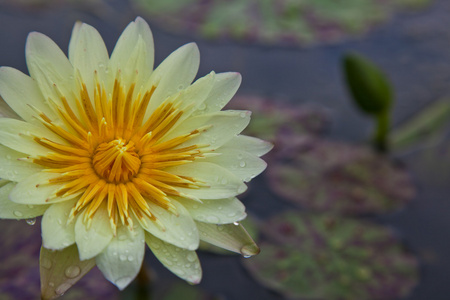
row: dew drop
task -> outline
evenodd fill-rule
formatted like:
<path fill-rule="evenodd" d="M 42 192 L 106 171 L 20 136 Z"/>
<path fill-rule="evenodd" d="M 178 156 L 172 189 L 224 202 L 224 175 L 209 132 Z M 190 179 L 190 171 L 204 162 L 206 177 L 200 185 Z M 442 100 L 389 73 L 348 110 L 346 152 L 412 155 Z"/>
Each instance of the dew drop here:
<path fill-rule="evenodd" d="M 205 103 L 201 103 L 198 108 L 198 110 L 205 110 L 206 108 L 206 104 Z"/>
<path fill-rule="evenodd" d="M 218 223 L 219 221 L 219 219 L 215 216 L 208 216 L 207 219 L 208 222 L 213 223 Z"/>
<path fill-rule="evenodd" d="M 234 217 L 236 214 L 235 212 L 231 212 L 226 216 L 230 217 Z"/>
<path fill-rule="evenodd" d="M 36 222 L 36 218 L 31 218 L 33 219 L 27 219 L 26 222 L 27 224 L 33 226 L 31 225 L 35 225 Z"/>
<path fill-rule="evenodd" d="M 186 257 L 189 262 L 195 262 L 196 260 L 196 255 L 192 253 L 188 253 Z"/>
<path fill-rule="evenodd" d="M 244 258 L 250 258 L 252 256 L 250 255 L 243 255 Z"/>
<path fill-rule="evenodd" d="M 72 285 L 68 283 L 62 283 L 62 284 L 58 286 L 55 290 L 55 293 L 60 296 L 64 294 L 66 291 L 72 287 Z"/>
<path fill-rule="evenodd" d="M 52 263 L 51 260 L 45 257 L 43 257 L 40 262 L 41 267 L 46 268 L 44 269 L 49 269 L 52 267 Z"/>
<path fill-rule="evenodd" d="M 237 153 L 237 157 L 240 161 L 243 157 L 243 155 L 239 153 L 238 155 Z"/>
<path fill-rule="evenodd" d="M 121 261 L 124 261 L 128 258 L 124 255 L 120 255 L 119 258 Z"/>
<path fill-rule="evenodd" d="M 27 207 L 31 209 L 34 208 L 34 205 L 27 205 Z"/>
<path fill-rule="evenodd" d="M 23 216 L 22 212 L 16 210 L 16 212 L 15 210 L 13 214 L 17 217 L 22 217 Z"/>
<path fill-rule="evenodd" d="M 81 274 L 81 269 L 77 266 L 68 266 L 70 267 L 66 268 L 65 273 L 66 277 L 70 278 L 74 278 Z"/>
<path fill-rule="evenodd" d="M 59 225 L 62 225 L 62 220 L 60 219 L 58 219 L 57 222 Z"/>
<path fill-rule="evenodd" d="M 228 183 L 228 180 L 226 178 L 222 178 L 221 183 L 222 184 L 224 185 Z"/>
<path fill-rule="evenodd" d="M 247 164 L 243 161 L 242 160 L 239 164 L 240 167 L 245 167 L 246 165 Z"/>
<path fill-rule="evenodd" d="M 184 85 L 179 85 L 178 88 L 179 92 L 180 91 L 184 89 Z"/>
<path fill-rule="evenodd" d="M 236 226 L 239 226 L 240 225 L 239 222 L 234 222 L 232 223 Z"/>
<path fill-rule="evenodd" d="M 221 225 L 218 225 L 217 228 L 218 231 L 223 231 L 224 229 L 225 228 Z"/>
<path fill-rule="evenodd" d="M 113 252 L 113 255 L 116 256 L 117 256 L 118 253 L 117 252 Z"/>
<path fill-rule="evenodd" d="M 134 259 L 134 257 L 130 255 L 129 257 L 128 255 L 128 261 L 132 262 Z"/>

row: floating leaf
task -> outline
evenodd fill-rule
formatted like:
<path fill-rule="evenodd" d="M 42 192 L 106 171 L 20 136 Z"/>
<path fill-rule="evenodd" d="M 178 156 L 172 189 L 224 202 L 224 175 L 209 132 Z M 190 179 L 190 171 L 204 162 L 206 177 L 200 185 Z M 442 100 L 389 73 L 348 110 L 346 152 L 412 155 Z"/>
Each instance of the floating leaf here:
<path fill-rule="evenodd" d="M 41 288 L 42 299 L 54 299 L 59 297 L 65 293 L 70 288 L 85 275 L 95 266 L 95 259 L 80 261 L 78 250 L 75 244 L 62 250 L 57 251 L 51 250 L 41 247 L 40 260 L 40 266 Z"/>
<path fill-rule="evenodd" d="M 368 214 L 379 213 L 394 210 L 403 206 L 415 196 L 415 190 L 408 174 L 402 167 L 394 163 L 385 156 L 379 155 L 367 148 L 347 144 L 316 139 L 297 151 L 284 152 L 273 161 L 267 172 L 270 186 L 279 195 L 303 207 L 311 210 L 333 212 L 341 214 Z"/>
<path fill-rule="evenodd" d="M 250 260 L 245 260 L 244 264 L 256 280 L 262 284 L 277 291 L 290 298 L 299 299 L 324 299 L 328 300 L 341 299 L 396 299 L 408 295 L 418 280 L 418 263 L 415 257 L 406 251 L 390 230 L 366 222 L 334 217 L 330 215 L 316 215 L 303 213 L 289 212 L 277 216 L 265 223 L 261 230 L 271 241 L 261 243 L 261 253 Z"/>
<path fill-rule="evenodd" d="M 274 99 L 270 99 L 251 96 L 237 96 L 232 102 L 230 107 L 234 109 L 243 109 L 252 111 L 252 121 L 245 130 L 245 134 L 251 135 L 269 141 L 282 148 L 288 144 L 295 144 L 295 140 L 299 141 L 304 139 L 305 135 L 320 135 L 328 129 L 330 122 L 329 113 L 324 108 L 308 105 L 303 105 L 297 106 L 286 104 L 280 104 Z"/>
<path fill-rule="evenodd" d="M 229 38 L 240 40 L 254 41 L 265 44 L 275 44 L 304 45 L 334 42 L 348 35 L 357 35 L 366 32 L 376 25 L 389 19 L 397 9 L 410 5 L 417 7 L 417 2 L 427 3 L 432 0 L 388 0 L 384 1 L 370 0 L 305 0 L 301 1 L 275 0 L 258 1 L 254 0 L 231 0 L 225 1 L 203 0 L 133 0 L 139 13 L 147 12 L 154 22 L 158 23 L 162 28 L 177 32 L 194 33 L 210 39 Z"/>

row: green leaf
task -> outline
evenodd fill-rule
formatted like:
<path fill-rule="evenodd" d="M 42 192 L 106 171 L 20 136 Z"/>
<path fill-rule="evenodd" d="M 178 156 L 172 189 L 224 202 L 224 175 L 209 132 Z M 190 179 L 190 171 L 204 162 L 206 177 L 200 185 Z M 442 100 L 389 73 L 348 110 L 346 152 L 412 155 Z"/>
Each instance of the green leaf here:
<path fill-rule="evenodd" d="M 95 259 L 93 259 L 82 261 L 79 260 L 79 253 L 75 244 L 60 251 L 54 251 L 41 247 L 40 258 L 41 295 L 44 300 L 57 298 L 61 296 L 95 266 Z"/>
<path fill-rule="evenodd" d="M 277 291 L 288 299 L 325 299 L 329 300 L 352 299 L 400 299 L 409 294 L 418 281 L 418 260 L 406 250 L 399 240 L 389 229 L 367 222 L 337 217 L 329 214 L 313 214 L 290 211 L 275 216 L 264 222 L 261 231 L 269 241 L 261 242 L 261 254 L 243 263 L 252 276 L 263 285 Z"/>
<path fill-rule="evenodd" d="M 437 101 L 426 108 L 402 125 L 391 134 L 391 147 L 396 150 L 401 149 L 418 144 L 426 144 L 430 139 L 430 137 L 435 138 L 436 136 L 441 134 L 441 130 L 443 129 L 450 119 L 450 101 L 446 98 L 445 100 Z"/>
<path fill-rule="evenodd" d="M 239 253 L 245 256 L 250 256 L 258 254 L 260 250 L 256 244 L 241 224 L 227 224 L 223 225 L 209 224 L 200 222 L 196 222 L 200 235 L 201 240 L 206 242 L 233 252 Z"/>
<path fill-rule="evenodd" d="M 371 115 L 376 115 L 389 110 L 393 101 L 393 93 L 389 82 L 387 78 L 380 69 L 367 59 L 358 54 L 348 54 L 343 59 L 345 75 L 348 87 L 357 106 L 364 112 Z"/>

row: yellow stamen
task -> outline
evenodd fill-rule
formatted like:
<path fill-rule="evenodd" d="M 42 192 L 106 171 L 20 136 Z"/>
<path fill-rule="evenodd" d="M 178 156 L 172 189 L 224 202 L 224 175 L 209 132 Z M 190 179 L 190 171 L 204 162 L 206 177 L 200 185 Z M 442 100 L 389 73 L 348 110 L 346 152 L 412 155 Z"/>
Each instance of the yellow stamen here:
<path fill-rule="evenodd" d="M 185 111 L 176 102 L 176 96 L 165 101 L 145 120 L 146 111 L 156 87 L 152 87 L 135 95 L 135 84 L 125 88 L 120 81 L 121 72 L 118 72 L 112 92 L 108 93 L 95 75 L 94 92 L 90 94 L 79 73 L 77 75 L 79 91 L 77 99 L 70 104 L 55 85 L 55 89 L 60 95 L 60 101 L 48 100 L 63 122 L 58 124 L 37 110 L 38 119 L 51 131 L 61 137 L 65 144 L 48 139 L 35 137 L 34 141 L 49 150 L 49 155 L 30 158 L 33 162 L 45 167 L 45 171 L 61 175 L 48 180 L 48 184 L 59 184 L 59 189 L 46 201 L 51 201 L 57 197 L 79 197 L 69 216 L 70 223 L 83 211 L 85 226 L 90 226 L 92 219 L 99 209 L 106 209 L 112 231 L 116 234 L 118 223 L 133 228 L 133 221 L 137 220 L 145 229 L 151 221 L 162 230 L 166 230 L 164 226 L 156 217 L 149 204 L 153 203 L 177 216 L 177 208 L 172 202 L 171 197 L 184 198 L 199 200 L 194 197 L 177 191 L 179 187 L 195 189 L 205 186 L 201 181 L 167 172 L 165 168 L 189 163 L 205 155 L 207 145 L 191 145 L 183 147 L 184 143 L 206 131 L 209 127 L 201 128 L 168 140 L 164 138 L 179 122 Z"/>

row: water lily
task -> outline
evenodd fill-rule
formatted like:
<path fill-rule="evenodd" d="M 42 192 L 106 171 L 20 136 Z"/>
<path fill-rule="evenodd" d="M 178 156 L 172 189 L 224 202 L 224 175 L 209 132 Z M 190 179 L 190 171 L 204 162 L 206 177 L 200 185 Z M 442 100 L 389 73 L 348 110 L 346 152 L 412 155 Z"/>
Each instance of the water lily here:
<path fill-rule="evenodd" d="M 76 244 L 80 260 L 93 259 L 106 278 L 121 289 L 125 288 L 141 269 L 146 243 L 156 257 L 172 272 L 189 282 L 196 283 L 201 280 L 201 270 L 196 252 L 200 240 L 246 255 L 254 255 L 260 250 L 237 223 L 246 217 L 245 206 L 235 197 L 245 191 L 247 182 L 265 169 L 266 163 L 259 157 L 270 150 L 272 144 L 240 134 L 250 121 L 250 111 L 222 110 L 241 84 L 241 76 L 237 73 L 211 73 L 193 82 L 199 67 L 199 51 L 194 43 L 180 47 L 153 70 L 154 51 L 152 34 L 146 22 L 139 17 L 123 31 L 110 57 L 100 34 L 92 26 L 80 23 L 75 24 L 69 46 L 68 58 L 49 37 L 35 32 L 29 34 L 26 45 L 26 59 L 30 76 L 10 67 L 0 67 L 0 94 L 19 118 L 0 118 L 0 177 L 4 179 L 0 191 L 0 218 L 31 219 L 42 215 L 42 234 L 43 248 L 61 250 Z"/>

